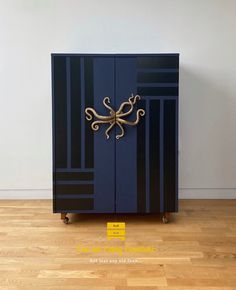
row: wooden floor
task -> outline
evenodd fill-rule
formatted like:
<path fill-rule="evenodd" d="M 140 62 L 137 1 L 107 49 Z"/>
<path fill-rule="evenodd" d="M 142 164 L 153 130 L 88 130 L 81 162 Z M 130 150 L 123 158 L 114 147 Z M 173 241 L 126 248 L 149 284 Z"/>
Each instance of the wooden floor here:
<path fill-rule="evenodd" d="M 0 203 L 0 289 L 48 289 L 129 290 L 168 289 L 177 290 L 205 289 L 209 290 L 226 289 L 236 289 L 236 200 L 180 200 L 180 213 L 173 215 L 172 221 L 168 224 L 163 224 L 158 215 L 77 215 L 69 215 L 72 223 L 68 225 L 63 224 L 59 214 L 52 214 L 52 206 L 51 201 L 45 200 L 15 201 L 3 199 Z M 126 241 L 108 240 L 106 234 L 106 222 L 126 221 Z M 152 251 L 144 253 L 148 246 Z M 117 253 L 118 249 L 123 249 L 123 253 Z M 130 249 L 137 252 L 130 253 L 126 250 Z M 113 253 L 106 252 L 115 250 Z"/>

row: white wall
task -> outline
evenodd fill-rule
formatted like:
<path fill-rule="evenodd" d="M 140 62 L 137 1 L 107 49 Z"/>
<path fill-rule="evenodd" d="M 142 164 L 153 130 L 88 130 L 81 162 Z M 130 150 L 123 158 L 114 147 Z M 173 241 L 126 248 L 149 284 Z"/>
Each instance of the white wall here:
<path fill-rule="evenodd" d="M 120 52 L 180 52 L 181 61 L 180 84 L 180 184 L 182 197 L 209 198 L 214 197 L 225 198 L 236 197 L 236 32 L 236 0 L 230 0 L 135 0 L 121 0 L 117 1 L 107 0 L 0 0 L 0 173 L 0 197 L 5 198 L 34 198 L 51 197 L 51 95 L 50 52 L 57 52 Z"/>

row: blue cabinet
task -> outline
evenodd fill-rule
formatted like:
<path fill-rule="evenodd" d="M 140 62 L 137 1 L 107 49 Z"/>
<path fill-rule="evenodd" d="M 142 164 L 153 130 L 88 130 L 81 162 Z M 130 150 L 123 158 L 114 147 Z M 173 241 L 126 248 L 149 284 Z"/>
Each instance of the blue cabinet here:
<path fill-rule="evenodd" d="M 151 213 L 174 212 L 178 210 L 178 84 L 179 58 L 178 54 L 131 54 L 127 55 L 117 54 L 52 54 L 52 61 L 53 129 L 53 211 L 60 213 L 129 213 Z M 89 111 L 93 118 L 91 121 L 85 111 L 88 107 L 92 109 L 103 119 L 98 118 Z M 145 115 L 138 115 L 137 110 L 145 110 Z M 99 128 L 90 127 L 96 120 Z M 137 95 L 141 97 L 131 105 Z M 138 122 L 134 125 L 129 125 L 136 120 L 138 116 Z M 126 102 L 119 115 L 119 108 Z M 111 127 L 107 135 L 106 130 Z"/>

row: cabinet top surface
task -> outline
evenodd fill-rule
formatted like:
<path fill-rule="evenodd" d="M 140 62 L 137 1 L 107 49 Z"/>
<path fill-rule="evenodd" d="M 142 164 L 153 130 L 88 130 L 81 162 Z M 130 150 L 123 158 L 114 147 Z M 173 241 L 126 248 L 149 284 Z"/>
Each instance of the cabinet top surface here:
<path fill-rule="evenodd" d="M 100 57 L 98 56 L 107 57 L 112 57 L 116 56 L 121 57 L 127 57 L 138 56 L 142 57 L 149 56 L 147 57 L 154 56 L 174 56 L 178 57 L 179 55 L 179 53 L 51 53 L 52 56 L 95 56 Z"/>

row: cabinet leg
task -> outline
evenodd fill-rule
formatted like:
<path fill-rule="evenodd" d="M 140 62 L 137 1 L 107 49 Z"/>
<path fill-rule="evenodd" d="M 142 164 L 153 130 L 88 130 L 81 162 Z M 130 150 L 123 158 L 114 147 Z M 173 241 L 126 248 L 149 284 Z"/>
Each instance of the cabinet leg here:
<path fill-rule="evenodd" d="M 64 223 L 67 224 L 69 223 L 69 219 L 66 215 L 68 214 L 66 213 L 61 213 L 61 221 L 62 219 Z"/>
<path fill-rule="evenodd" d="M 168 223 L 170 219 L 171 213 L 169 212 L 164 212 L 162 218 L 163 223 Z"/>

